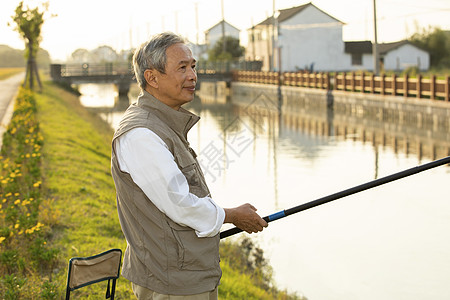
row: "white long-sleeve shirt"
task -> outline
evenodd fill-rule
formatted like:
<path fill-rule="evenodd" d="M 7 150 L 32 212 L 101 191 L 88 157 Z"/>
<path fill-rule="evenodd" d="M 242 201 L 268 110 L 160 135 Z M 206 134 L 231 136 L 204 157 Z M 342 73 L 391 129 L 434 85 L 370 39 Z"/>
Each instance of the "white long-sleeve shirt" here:
<path fill-rule="evenodd" d="M 120 136 L 115 142 L 116 154 L 121 171 L 126 172 L 153 203 L 160 210 L 176 223 L 193 228 L 199 237 L 210 237 L 218 234 L 225 218 L 225 211 L 209 197 L 200 198 L 189 192 L 189 186 L 187 180 L 178 167 L 172 154 L 162 139 L 152 131 L 146 128 L 135 128 Z"/>

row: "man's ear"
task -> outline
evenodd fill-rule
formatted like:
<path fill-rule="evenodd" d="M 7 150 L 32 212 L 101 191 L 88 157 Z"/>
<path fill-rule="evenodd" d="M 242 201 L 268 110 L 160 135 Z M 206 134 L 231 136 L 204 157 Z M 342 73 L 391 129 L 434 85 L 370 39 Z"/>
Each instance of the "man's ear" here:
<path fill-rule="evenodd" d="M 157 71 L 153 69 L 146 69 L 144 72 L 144 76 L 146 81 L 148 85 L 154 88 L 158 88 L 158 80 L 156 74 Z"/>

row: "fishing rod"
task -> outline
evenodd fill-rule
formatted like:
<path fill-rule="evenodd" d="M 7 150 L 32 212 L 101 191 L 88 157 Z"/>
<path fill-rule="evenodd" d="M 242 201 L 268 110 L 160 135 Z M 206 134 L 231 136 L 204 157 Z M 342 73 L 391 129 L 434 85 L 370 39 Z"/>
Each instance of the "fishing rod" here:
<path fill-rule="evenodd" d="M 359 185 L 306 203 L 284 210 L 272 214 L 263 218 L 266 222 L 271 222 L 296 213 L 342 198 L 377 186 L 403 178 L 433 168 L 446 164 L 450 164 L 450 156 L 421 165 L 396 173 Z M 236 227 L 226 230 L 220 233 L 220 239 L 225 238 L 243 231 L 243 230 L 237 227 Z"/>

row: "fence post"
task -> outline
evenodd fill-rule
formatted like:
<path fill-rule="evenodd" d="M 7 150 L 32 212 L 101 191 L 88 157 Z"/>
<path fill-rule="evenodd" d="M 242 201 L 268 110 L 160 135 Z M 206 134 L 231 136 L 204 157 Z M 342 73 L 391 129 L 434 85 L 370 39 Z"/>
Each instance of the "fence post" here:
<path fill-rule="evenodd" d="M 370 80 L 371 92 L 373 95 L 375 92 L 375 76 L 372 72 Z"/>
<path fill-rule="evenodd" d="M 343 91 L 346 91 L 346 72 L 343 72 L 342 78 L 343 84 Z"/>
<path fill-rule="evenodd" d="M 365 72 L 362 72 L 361 75 L 361 93 L 364 93 L 365 91 Z"/>
<path fill-rule="evenodd" d="M 450 101 L 450 79 L 449 75 L 446 75 L 445 80 L 444 86 L 445 94 L 445 101 L 448 102 Z"/>
<path fill-rule="evenodd" d="M 355 73 L 353 70 L 351 73 L 351 91 L 354 92 L 355 90 Z"/>
<path fill-rule="evenodd" d="M 392 95 L 396 96 L 397 82 L 397 77 L 395 73 L 394 73 L 392 77 Z"/>
<path fill-rule="evenodd" d="M 381 76 L 380 81 L 380 87 L 381 89 L 380 94 L 385 95 L 385 76 L 384 72 Z"/>
<path fill-rule="evenodd" d="M 420 74 L 418 74 L 417 77 L 416 89 L 417 93 L 417 98 L 421 98 L 422 91 L 421 88 L 422 75 Z"/>
<path fill-rule="evenodd" d="M 430 97 L 433 101 L 434 100 L 436 95 L 435 96 L 436 90 L 436 75 L 431 75 L 430 78 Z"/>
<path fill-rule="evenodd" d="M 408 84 L 409 78 L 408 74 L 405 74 L 404 77 L 404 87 L 403 89 L 404 93 L 404 97 L 408 97 L 408 92 L 409 94 L 408 88 Z"/>
<path fill-rule="evenodd" d="M 331 82 L 330 78 L 330 74 L 328 71 L 325 76 L 326 76 L 326 84 L 327 90 L 331 90 L 331 85 L 330 87 Z"/>

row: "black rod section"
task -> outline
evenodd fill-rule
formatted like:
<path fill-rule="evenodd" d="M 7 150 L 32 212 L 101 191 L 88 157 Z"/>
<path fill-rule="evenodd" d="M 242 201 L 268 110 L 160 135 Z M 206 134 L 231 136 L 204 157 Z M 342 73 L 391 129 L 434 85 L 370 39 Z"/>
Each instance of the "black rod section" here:
<path fill-rule="evenodd" d="M 284 210 L 262 218 L 267 222 L 270 222 L 320 205 L 357 193 L 377 186 L 403 178 L 433 168 L 446 164 L 450 164 L 450 156 L 421 165 L 396 173 L 356 186 L 330 195 Z M 243 231 L 243 230 L 237 227 L 235 227 L 220 233 L 220 239 L 225 238 Z"/>

